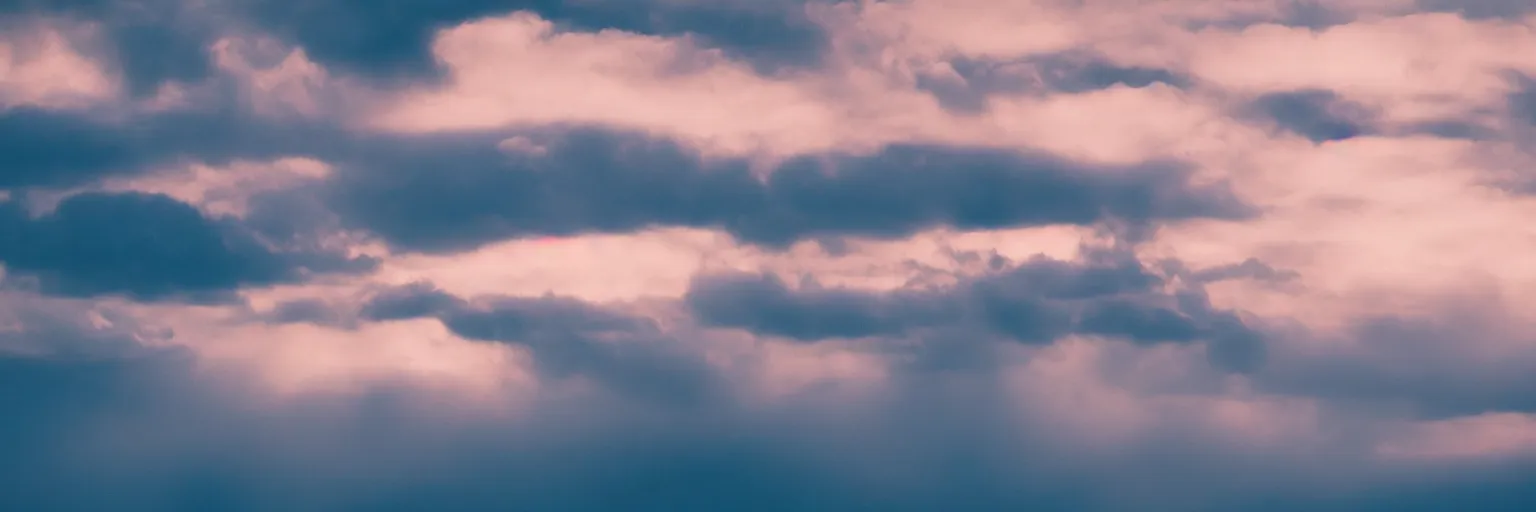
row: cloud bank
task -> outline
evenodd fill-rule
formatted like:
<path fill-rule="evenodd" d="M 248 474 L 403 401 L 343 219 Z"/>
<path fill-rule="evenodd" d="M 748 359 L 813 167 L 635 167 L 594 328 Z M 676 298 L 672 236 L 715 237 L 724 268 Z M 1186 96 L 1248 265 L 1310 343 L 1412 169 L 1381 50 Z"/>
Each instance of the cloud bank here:
<path fill-rule="evenodd" d="M 0 1 L 0 396 L 0 509 L 11 510 L 1147 510 L 1528 510 L 1536 500 L 1536 318 L 1520 306 L 1536 298 L 1535 246 L 1536 63 L 1536 12 L 1520 1 L 722 1 L 660 0 L 356 2 Z"/>

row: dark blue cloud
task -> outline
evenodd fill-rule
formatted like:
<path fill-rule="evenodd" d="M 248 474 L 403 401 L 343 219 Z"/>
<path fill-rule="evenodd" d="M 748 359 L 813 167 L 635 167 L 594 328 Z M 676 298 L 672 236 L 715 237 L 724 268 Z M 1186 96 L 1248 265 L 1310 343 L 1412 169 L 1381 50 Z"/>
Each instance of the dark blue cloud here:
<path fill-rule="evenodd" d="M 83 309 L 10 292 L 0 297 L 0 319 L 13 318 L 18 321 L 0 329 L 0 455 L 0 481 L 7 482 L 0 494 L 0 509 L 81 510 L 81 506 L 65 506 L 70 494 L 80 494 L 84 478 L 66 479 L 61 476 L 85 470 L 90 465 L 74 457 L 89 425 L 106 424 L 130 411 L 150 412 L 175 388 L 162 387 L 177 382 L 177 373 L 190 369 L 191 355 L 176 349 L 151 349 L 140 343 L 136 329 L 93 325 Z"/>
<path fill-rule="evenodd" d="M 1202 335 L 1202 331 L 1194 319 L 1170 307 L 1149 306 L 1125 299 L 1110 299 L 1094 302 L 1086 307 L 1078 321 L 1078 328 L 1085 332 L 1146 342 L 1185 342 L 1194 340 Z"/>
<path fill-rule="evenodd" d="M 479 307 L 460 307 L 449 310 L 442 317 L 445 324 L 453 331 L 471 339 L 495 341 L 515 341 L 549 336 L 620 334 L 642 332 L 653 333 L 657 328 L 647 320 L 601 309 L 571 298 L 549 296 L 537 298 L 497 298 Z"/>
<path fill-rule="evenodd" d="M 469 340 L 520 345 L 531 350 L 541 374 L 557 379 L 575 376 L 589 377 L 623 396 L 657 402 L 686 405 L 719 398 L 723 378 L 673 338 L 663 334 L 654 321 L 566 297 L 484 297 L 471 301 L 455 297 L 424 281 L 380 290 L 361 304 L 357 316 L 364 321 L 388 321 L 436 317 L 450 332 Z"/>
<path fill-rule="evenodd" d="M 134 133 L 127 129 L 117 129 L 79 116 L 26 108 L 15 108 L 0 113 L 0 152 L 7 156 L 0 166 L 0 189 L 30 186 L 54 186 L 78 184 L 103 175 L 134 170 L 145 162 L 144 151 Z"/>
<path fill-rule="evenodd" d="M 880 295 L 841 289 L 817 289 L 795 292 L 775 276 L 752 274 L 725 274 L 696 278 L 685 299 L 696 316 L 706 324 L 737 327 L 760 333 L 778 335 L 808 341 L 825 339 L 899 335 L 910 329 L 952 320 L 961 312 L 950 305 L 918 293 L 896 293 Z"/>
<path fill-rule="evenodd" d="M 440 319 L 449 330 L 466 339 L 520 344 L 531 349 L 540 371 L 548 376 L 561 377 L 582 375 L 593 378 L 627 397 L 681 405 L 697 405 L 716 398 L 724 391 L 722 378 L 696 354 L 687 351 L 664 335 L 651 320 L 610 311 L 569 298 L 543 297 L 534 299 L 520 298 L 503 298 L 488 300 L 473 306 L 454 308 L 440 315 Z"/>
<path fill-rule="evenodd" d="M 192 110 L 145 114 L 116 119 L 84 113 L 52 111 L 23 107 L 0 111 L 0 152 L 7 156 L 0 163 L 0 190 L 28 188 L 63 188 L 87 184 L 108 176 L 133 174 L 160 165 L 177 165 L 188 159 L 214 166 L 237 159 L 259 159 L 289 156 L 335 156 L 348 147 L 352 137 L 331 126 L 263 120 L 227 102 Z"/>
<path fill-rule="evenodd" d="M 89 193 L 67 197 L 52 214 L 35 219 L 22 211 L 23 199 L 35 190 L 58 190 L 91 185 L 112 177 L 122 177 L 195 162 L 216 166 L 247 159 L 254 160 L 294 156 L 343 157 L 356 138 L 324 124 L 263 120 L 238 107 L 226 96 L 223 102 L 184 111 L 132 115 L 117 119 L 83 113 L 14 108 L 0 113 L 0 188 L 16 199 L 0 205 L 0 260 L 15 273 L 36 278 L 51 292 L 73 295 L 121 294 L 143 299 L 177 298 L 203 300 L 222 298 L 239 286 L 291 281 L 316 273 L 366 271 L 374 262 L 339 254 L 328 238 L 340 231 L 339 220 L 307 189 L 258 193 L 249 200 L 250 212 L 245 220 L 206 218 L 192 207 L 162 196 Z"/>
<path fill-rule="evenodd" d="M 326 263 L 317 267 L 323 270 L 367 270 L 373 262 L 331 254 L 288 253 L 270 246 L 231 219 L 208 218 L 191 206 L 162 195 L 131 193 L 84 193 L 66 197 L 54 210 L 35 218 L 16 201 L 0 202 L 0 259 L 11 273 L 37 278 L 42 289 L 54 293 L 79 296 L 121 294 L 140 299 L 187 298 L 206 300 L 218 298 L 241 286 L 266 284 L 299 279 L 310 269 L 306 263 Z"/>
<path fill-rule="evenodd" d="M 480 18 L 530 10 L 566 29 L 589 31 L 614 29 L 652 35 L 689 36 L 768 72 L 819 64 L 829 45 L 828 33 L 806 13 L 807 0 L 734 1 L 722 2 L 543 0 L 389 0 L 377 2 L 357 0 L 317 0 L 300 5 L 280 0 L 242 0 L 208 3 L 185 0 L 0 0 L 0 26 L 39 16 L 63 17 L 92 23 L 101 28 L 103 42 L 96 51 L 124 73 L 130 92 L 139 97 L 152 95 L 166 82 L 197 83 L 212 76 L 213 65 L 209 49 L 221 34 L 254 27 L 305 49 L 310 58 L 337 71 L 388 80 L 425 78 L 439 73 L 429 48 L 435 31 Z"/>
<path fill-rule="evenodd" d="M 1464 465 L 1455 471 L 1427 468 L 1396 474 L 1334 471 L 1327 457 L 1289 468 L 1284 458 L 1232 454 L 1192 436 L 1168 436 L 1144 440 L 1147 447 L 1119 457 L 1052 449 L 1034 429 L 1010 422 L 1005 411 L 1017 411 L 992 383 L 927 377 L 900 381 L 889 397 L 851 402 L 813 396 L 752 412 L 720 406 L 681 414 L 627 404 L 548 404 L 515 419 L 474 419 L 429 413 L 442 397 L 389 393 L 268 403 L 254 409 L 195 374 L 190 359 L 155 350 L 136 356 L 93 360 L 0 356 L 0 411 L 0 474 L 9 484 L 0 499 L 5 510 L 383 510 L 409 512 L 450 509 L 574 510 L 783 511 L 872 508 L 911 512 L 942 509 L 1076 511 L 1219 509 L 1223 510 L 1428 511 L 1466 507 L 1497 512 L 1526 510 L 1536 482 L 1532 467 L 1515 464 Z M 1310 466 L 1325 476 L 1296 476 Z"/>
<path fill-rule="evenodd" d="M 158 391 L 168 366 L 177 362 L 161 356 L 146 356 L 142 358 L 95 360 L 84 359 L 55 361 L 0 354 L 0 421 L 0 478 L 7 482 L 5 491 L 0 491 L 0 508 L 11 510 L 86 510 L 81 502 L 91 503 L 81 495 L 88 486 L 84 465 L 70 456 L 79 449 L 80 433 L 87 425 L 111 420 L 114 412 L 148 407 L 160 398 Z M 95 506 L 108 506 L 109 501 L 95 501 Z"/>
<path fill-rule="evenodd" d="M 1517 74 L 1512 77 L 1515 87 L 1508 99 L 1510 115 L 1519 121 L 1532 126 L 1536 126 L 1536 77 L 1521 74 Z"/>
<path fill-rule="evenodd" d="M 1536 470 L 1517 461 L 1396 468 L 1358 465 L 1345 450 L 1326 449 L 1303 457 L 1255 452 L 1214 442 L 1200 434 L 1152 434 L 1117 454 L 1063 449 L 1030 422 L 997 380 L 977 375 L 895 374 L 887 392 L 854 399 L 827 389 L 764 406 L 717 399 L 680 411 L 674 403 L 597 397 L 549 398 L 514 416 L 476 417 L 446 404 L 445 397 L 381 383 L 379 391 L 356 395 L 324 395 L 251 403 L 248 395 L 196 367 L 187 352 L 141 346 L 133 329 L 93 325 L 80 310 L 44 328 L 33 324 L 34 314 L 0 334 L 22 333 L 77 348 L 61 352 L 0 352 L 0 478 L 9 484 L 0 493 L 0 510 L 386 510 L 406 512 L 451 509 L 573 510 L 784 511 L 869 508 L 911 512 L 946 509 L 1076 511 L 1220 509 L 1353 511 L 1448 510 L 1524 511 L 1536 488 Z M 624 369 L 609 381 L 671 392 L 646 372 L 688 374 L 664 363 L 598 345 L 622 340 L 578 339 L 595 334 L 650 331 L 611 312 L 563 299 L 510 299 L 476 304 L 455 321 L 463 332 L 495 338 L 569 336 L 581 347 L 539 346 L 534 351 L 607 351 L 582 371 Z M 1120 286 L 1058 287 L 1067 296 Z"/>
<path fill-rule="evenodd" d="M 263 411 L 249 411 L 199 383 L 188 366 L 172 361 L 121 359 L 96 362 L 0 359 L 0 405 L 7 414 L 0 417 L 1 473 L 12 486 L 0 494 L 0 506 L 8 510 L 232 510 L 315 509 L 418 511 L 450 509 L 584 510 L 814 510 L 874 506 L 886 510 L 928 510 L 946 504 L 986 507 L 1089 502 L 1084 496 L 1056 497 L 1068 492 L 1036 487 L 1006 491 L 991 479 L 989 446 L 1000 439 L 989 408 L 972 406 L 985 396 L 949 393 L 951 415 L 912 415 L 920 421 L 892 421 L 940 405 L 938 393 L 914 394 L 882 412 L 860 412 L 850 425 L 816 405 L 749 415 L 722 408 L 686 415 L 656 415 L 654 410 L 594 403 L 578 408 L 547 407 L 521 420 L 492 422 L 413 415 L 432 402 L 402 393 L 274 405 Z M 879 471 L 856 459 L 867 454 L 914 469 L 915 474 L 881 483 Z M 880 444 L 862 454 L 849 441 L 878 439 Z M 99 441 L 132 436 L 129 445 Z"/>
<path fill-rule="evenodd" d="M 869 157 L 832 154 L 796 158 L 780 165 L 766 180 L 754 176 L 745 160 L 705 160 L 693 151 L 669 141 L 610 131 L 579 129 L 553 136 L 545 155 L 509 154 L 496 150 L 494 140 L 467 138 L 420 138 L 394 141 L 343 167 L 330 187 L 330 202 L 348 226 L 373 231 L 398 249 L 418 251 L 456 251 L 517 237 L 631 231 L 660 225 L 721 228 L 744 242 L 776 247 L 829 236 L 902 237 L 924 229 L 946 226 L 964 230 L 1064 224 L 1088 225 L 1115 218 L 1134 224 L 1201 217 L 1242 218 L 1253 212 L 1224 188 L 1191 186 L 1187 167 L 1167 161 L 1113 170 L 1046 156 L 988 149 L 913 145 L 891 146 Z"/>
<path fill-rule="evenodd" d="M 393 0 L 382 2 L 359 0 L 317 0 L 300 4 L 279 0 L 239 0 L 238 10 L 267 30 L 305 48 L 312 59 L 336 69 L 375 77 L 394 78 L 429 75 L 438 72 L 429 48 L 434 32 L 466 21 L 528 10 L 566 29 L 589 31 L 608 29 L 667 36 L 688 35 L 767 71 L 818 63 L 829 45 L 827 33 L 807 15 L 804 0 L 681 2 L 665 0 L 615 1 L 548 0 Z"/>
<path fill-rule="evenodd" d="M 1275 358 L 1275 364 L 1257 377 L 1256 385 L 1282 393 L 1322 397 L 1341 407 L 1373 408 L 1403 411 L 1421 418 L 1438 419 L 1491 412 L 1523 411 L 1536 413 L 1536 397 L 1525 391 L 1536 385 L 1536 375 L 1526 369 L 1536 362 L 1536 350 L 1520 350 L 1529 344 L 1526 333 L 1504 331 L 1463 319 L 1388 316 L 1360 319 L 1337 345 L 1357 348 L 1345 353 L 1299 354 Z M 1466 355 L 1489 346 L 1503 347 L 1501 357 L 1488 359 Z"/>
<path fill-rule="evenodd" d="M 949 63 L 959 77 L 919 75 L 917 87 L 929 91 L 947 109 L 973 113 L 984 109 L 988 98 L 997 95 L 1064 93 L 1078 93 L 1109 88 L 1118 85 L 1139 88 L 1158 83 L 1179 87 L 1189 84 L 1189 79 L 1166 69 L 1115 65 L 1101 56 L 1079 51 L 1038 55 L 1010 61 L 983 60 L 963 58 L 952 59 Z"/>
<path fill-rule="evenodd" d="M 463 300 L 453 296 L 425 282 L 386 289 L 374 295 L 362 305 L 358 316 L 364 319 L 374 321 L 401 320 L 436 316 L 454 311 L 466 305 Z"/>
<path fill-rule="evenodd" d="M 700 323 L 807 341 L 835 338 L 929 336 L 954 331 L 985 332 L 1026 343 L 1047 344 L 1072 333 L 1107 336 L 1144 344 L 1211 340 L 1213 362 L 1226 369 L 1252 371 L 1262 359 L 1262 335 L 1246 326 L 1233 313 L 1213 310 L 1202 295 L 1178 296 L 1162 292 L 1164 281 L 1133 261 L 1069 262 L 1038 258 L 986 275 L 965 279 L 951 288 L 870 292 L 814 287 L 792 290 L 773 276 L 734 274 L 708 275 L 696 279 L 684 299 Z"/>
<path fill-rule="evenodd" d="M 130 93 L 139 97 L 152 95 L 167 81 L 195 83 L 207 78 L 212 68 L 208 50 L 216 35 L 207 13 L 194 2 L 183 0 L 0 0 L 0 27 L 17 23 L 25 17 L 43 16 L 58 17 L 91 23 L 99 29 L 103 40 L 95 50 L 123 74 Z"/>
<path fill-rule="evenodd" d="M 1266 94 L 1254 100 L 1249 106 L 1256 114 L 1275 124 L 1282 129 L 1303 136 L 1314 142 L 1343 140 L 1369 134 L 1374 130 L 1364 118 L 1365 113 L 1330 90 L 1303 90 Z"/>
<path fill-rule="evenodd" d="M 320 325 L 337 326 L 346 325 L 346 320 L 336 309 L 326 302 L 316 299 L 298 299 L 278 303 L 270 310 L 259 316 L 264 320 L 276 324 L 305 323 Z"/>

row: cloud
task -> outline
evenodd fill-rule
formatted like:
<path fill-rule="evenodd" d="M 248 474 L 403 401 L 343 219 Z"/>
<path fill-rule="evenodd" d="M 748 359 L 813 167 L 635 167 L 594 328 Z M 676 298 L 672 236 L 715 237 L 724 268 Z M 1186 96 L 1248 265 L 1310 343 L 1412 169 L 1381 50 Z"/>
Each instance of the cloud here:
<path fill-rule="evenodd" d="M 0 510 L 826 510 L 1525 510 L 1536 496 L 1533 314 L 1518 306 L 1536 300 L 1534 200 L 1524 186 L 1536 133 L 1531 9 L 1521 2 L 1388 0 L 942 1 L 739 0 L 366 2 L 0 0 L 0 468 Z"/>
<path fill-rule="evenodd" d="M 1528 453 L 1536 449 L 1536 418 L 1528 414 L 1504 413 L 1492 413 L 1451 419 L 1427 422 L 1415 425 L 1402 435 L 1402 439 L 1391 440 L 1380 448 L 1391 456 L 1409 458 L 1471 458 L 1491 456 L 1498 457 Z"/>
<path fill-rule="evenodd" d="M 1347 139 L 1368 134 L 1371 130 L 1363 118 L 1367 113 L 1343 101 L 1330 91 L 1309 90 L 1305 91 L 1270 93 L 1253 100 L 1252 108 L 1270 119 L 1282 129 L 1298 134 L 1314 142 L 1323 142 Z"/>
<path fill-rule="evenodd" d="M 233 161 L 227 166 L 218 167 L 196 164 L 178 168 L 150 170 L 146 172 L 101 180 L 98 184 L 103 191 L 163 194 L 195 206 L 206 214 L 260 220 L 263 214 L 270 214 L 272 202 L 289 201 L 288 207 L 292 208 L 292 199 L 281 197 L 296 190 L 315 185 L 330 173 L 329 166 L 317 160 L 302 158 L 284 158 L 271 161 Z"/>
<path fill-rule="evenodd" d="M 375 295 L 361 307 L 360 316 L 368 320 L 379 321 L 398 320 L 427 317 L 433 317 L 459 309 L 463 305 L 461 300 L 438 289 L 429 283 L 419 282 L 398 287 L 387 289 Z"/>
<path fill-rule="evenodd" d="M 1324 510 L 1395 510 L 1403 490 L 1430 482 L 1429 504 L 1478 495 L 1493 510 L 1509 509 L 1527 495 L 1528 478 L 1505 467 L 1469 467 L 1455 479 L 1431 479 L 1416 470 L 1390 477 L 1360 478 L 1357 463 L 1338 460 L 1346 451 L 1316 461 L 1277 454 L 1262 459 L 1224 454 L 1226 447 L 1200 440 L 1197 431 L 1147 435 L 1126 453 L 1079 453 L 1069 467 L 1057 462 L 1067 453 L 1051 448 L 1047 418 L 1019 396 L 984 379 L 913 374 L 882 393 L 856 400 L 833 389 L 764 407 L 707 402 L 680 415 L 669 404 L 606 400 L 589 395 L 551 395 L 536 409 L 511 417 L 458 408 L 450 397 L 402 387 L 353 396 L 334 394 L 249 405 L 250 395 L 236 382 L 193 371 L 186 358 L 147 346 L 140 355 L 91 360 L 33 356 L 5 358 L 7 388 L 36 390 L 25 394 L 4 394 L 4 405 L 24 421 L 5 421 L 9 456 L 0 465 L 11 481 L 37 484 L 0 497 L 6 506 L 88 509 L 106 503 L 137 508 L 319 507 L 388 505 L 393 511 L 445 506 L 550 507 L 602 510 L 632 506 L 698 510 L 742 503 L 765 510 L 808 507 L 878 505 L 896 510 L 927 510 L 950 503 L 979 508 L 1035 507 L 1050 510 L 1114 510 L 1133 502 L 1159 510 L 1193 503 L 1256 509 L 1306 506 Z M 538 299 L 487 302 L 473 308 L 465 325 L 501 322 L 519 337 L 568 336 L 641 328 L 575 303 Z M 659 385 L 651 371 L 677 372 L 631 352 L 600 352 L 609 369 L 630 369 L 631 384 Z M 545 351 L 586 357 L 601 341 L 556 337 Z M 1242 481 L 1225 476 L 1234 473 L 1271 475 L 1254 495 Z M 1183 476 L 1156 479 L 1158 491 L 1141 491 L 1152 467 Z M 1351 478 L 1343 491 L 1308 487 L 1327 478 Z M 61 483 L 88 482 L 94 493 L 64 492 Z M 119 328 L 88 327 L 81 318 L 78 330 L 127 333 Z M 1320 473 L 1309 480 L 1301 468 Z M 1280 492 L 1279 502 L 1261 495 Z"/>
<path fill-rule="evenodd" d="M 206 78 L 211 69 L 207 48 L 212 28 L 207 16 L 197 3 L 178 0 L 156 0 L 129 2 L 110 0 L 88 0 L 61 2 L 18 0 L 0 4 L 0 20 L 9 23 L 22 19 L 46 17 L 66 18 L 94 25 L 99 32 L 93 50 L 123 75 L 127 92 L 138 97 L 152 96 L 164 85 L 173 81 L 192 82 Z"/>
<path fill-rule="evenodd" d="M 55 114 L 35 109 L 13 109 L 0 113 L 0 142 L 11 159 L 3 186 L 7 188 L 22 186 L 61 184 L 77 182 L 89 177 L 114 171 L 119 167 L 131 168 L 138 161 L 140 149 L 135 147 L 131 141 L 107 128 L 74 116 Z"/>
<path fill-rule="evenodd" d="M 1071 335 L 1101 336 L 1140 344 L 1185 343 L 1201 339 L 1212 339 L 1211 357 L 1216 365 L 1237 370 L 1254 370 L 1263 358 L 1262 335 L 1246 327 L 1233 313 L 1212 310 L 1196 290 L 1182 294 L 1164 293 L 1165 280 L 1133 261 L 1067 262 L 1038 257 L 1016 264 L 995 257 L 991 272 L 936 290 L 909 289 L 882 293 L 822 288 L 812 283 L 793 290 L 776 277 L 736 274 L 701 276 L 683 299 L 702 323 L 806 341 L 836 338 L 903 337 L 918 335 L 943 339 L 947 330 L 968 337 L 991 335 L 1029 344 L 1050 344 Z"/>
<path fill-rule="evenodd" d="M 1519 87 L 1509 95 L 1509 103 L 1512 116 L 1519 121 L 1536 126 L 1536 79 L 1521 75 L 1516 77 Z"/>
<path fill-rule="evenodd" d="M 1368 106 L 1387 108 L 1393 118 L 1406 120 L 1465 113 L 1500 97 L 1506 87 L 1502 75 L 1509 69 L 1524 69 L 1525 63 L 1506 60 L 1496 47 L 1526 47 L 1536 42 L 1523 25 L 1493 20 L 1473 21 L 1445 14 L 1421 14 L 1338 25 L 1319 32 L 1298 28 L 1258 26 L 1238 31 L 1210 30 L 1191 35 L 1179 49 L 1167 48 L 1164 55 L 1197 79 L 1231 90 L 1266 92 L 1323 89 Z"/>
<path fill-rule="evenodd" d="M 272 248 L 241 226 L 226 219 L 206 217 L 191 206 L 162 195 L 135 193 L 113 194 L 87 193 L 67 197 L 52 211 L 34 218 L 15 201 L 0 203 L 5 208 L 0 230 L 6 242 L 0 256 L 10 272 L 37 278 L 43 290 L 69 295 L 124 294 L 149 300 L 178 296 L 212 298 L 245 285 L 264 284 L 301 278 L 302 270 L 314 263 L 330 260 L 330 269 L 369 267 L 368 260 L 353 260 L 341 255 L 291 255 Z"/>
<path fill-rule="evenodd" d="M 333 207 L 349 225 L 374 231 L 400 250 L 461 251 L 506 238 L 624 231 L 663 226 L 711 227 L 724 230 L 746 242 L 776 247 L 819 236 L 903 237 L 938 225 L 967 230 L 1062 224 L 1091 224 L 1116 218 L 1133 224 L 1200 217 L 1241 218 L 1252 211 L 1218 186 L 1192 186 L 1180 164 L 1157 162 L 1126 169 L 1075 163 L 1053 157 L 987 149 L 897 145 L 872 156 L 838 155 L 798 158 L 779 165 L 765 180 L 755 177 L 747 160 L 710 160 L 677 143 L 619 132 L 585 129 L 556 133 L 546 149 L 534 154 L 501 152 L 484 140 L 416 139 L 385 149 L 348 169 L 341 169 L 331 185 Z"/>
<path fill-rule="evenodd" d="M 1423 9 L 1444 12 L 1452 12 L 1471 19 L 1499 18 L 1510 19 L 1518 19 L 1523 16 L 1528 15 L 1536 11 L 1530 4 L 1515 0 L 1417 0 L 1417 4 Z"/>
<path fill-rule="evenodd" d="M 131 315 L 117 308 L 75 303 L 69 300 L 39 297 L 7 289 L 0 292 L 0 356 L 15 358 L 81 359 L 86 360 L 111 359 L 134 356 L 147 352 L 145 344 L 161 340 L 163 334 L 145 328 Z"/>
<path fill-rule="evenodd" d="M 677 136 L 715 146 L 729 153 L 825 146 L 804 130 L 832 128 L 838 107 L 819 101 L 816 85 L 786 78 L 766 78 L 741 62 L 688 38 L 648 35 L 617 31 L 587 32 L 564 30 L 556 22 L 526 11 L 468 22 L 436 33 L 430 49 L 447 71 L 444 81 L 379 94 L 385 99 L 375 111 L 362 113 L 360 122 L 377 129 L 406 133 L 471 131 L 552 123 L 596 123 Z M 589 92 L 575 97 L 564 93 L 577 86 Z M 504 78 L 510 74 L 525 77 L 509 84 Z M 758 116 L 740 116 L 743 110 L 757 111 Z"/>
<path fill-rule="evenodd" d="M 1197 271 L 1192 277 L 1201 282 L 1213 282 L 1244 278 L 1249 278 L 1272 282 L 1292 280 L 1301 277 L 1297 272 L 1274 268 L 1256 259 L 1250 258 L 1239 263 L 1222 265 Z"/>
<path fill-rule="evenodd" d="M 96 60 L 81 53 L 77 39 L 82 38 L 79 27 L 57 26 L 15 26 L 21 24 L 0 22 L 0 26 L 8 26 L 5 36 L 0 36 L 0 110 L 23 106 L 50 108 L 83 108 L 114 99 L 118 92 L 118 81 Z"/>
<path fill-rule="evenodd" d="M 88 184 L 103 177 L 126 176 L 151 170 L 157 166 L 170 166 L 188 159 L 215 166 L 239 159 L 248 160 L 310 155 L 327 155 L 345 145 L 346 139 L 328 127 L 312 124 L 266 122 L 232 109 L 182 110 L 148 113 L 119 119 L 22 107 L 0 112 L 0 148 L 10 156 L 8 171 L 0 180 L 0 188 L 66 188 Z"/>
<path fill-rule="evenodd" d="M 279 34 L 308 49 L 323 64 L 351 72 L 388 78 L 428 75 L 436 71 L 430 43 L 437 30 L 467 22 L 517 11 L 532 13 L 569 29 L 583 32 L 618 31 L 647 35 L 696 37 L 703 45 L 724 50 L 727 54 L 753 62 L 766 70 L 817 64 L 828 44 L 824 28 L 809 16 L 805 0 L 699 2 L 672 0 L 570 2 L 527 0 L 472 0 L 443 4 L 412 1 L 388 12 L 341 0 L 328 0 L 300 9 L 279 1 L 255 0 L 241 3 L 238 9 L 272 33 Z"/>
<path fill-rule="evenodd" d="M 935 71 L 918 76 L 917 86 L 932 92 L 942 104 L 951 109 L 966 112 L 984 111 L 987 100 L 991 95 L 1037 93 L 1077 93 L 1119 86 L 1139 88 L 1155 83 L 1181 85 L 1188 81 L 1168 70 L 1135 66 L 1122 66 L 1091 54 L 1063 52 L 1010 61 L 959 58 L 945 64 L 935 66 Z"/>
<path fill-rule="evenodd" d="M 1532 376 L 1522 369 L 1536 358 L 1536 354 L 1522 330 L 1527 323 L 1503 316 L 1495 311 L 1458 311 L 1451 309 L 1434 316 L 1361 318 L 1330 345 L 1308 347 L 1298 344 L 1271 359 L 1273 364 L 1255 384 L 1290 394 L 1319 395 L 1343 406 L 1390 408 L 1422 418 L 1441 420 L 1449 418 L 1499 412 L 1536 411 L 1536 400 L 1518 391 L 1532 384 Z M 1494 309 L 1500 306 L 1483 304 L 1482 308 Z"/>
<path fill-rule="evenodd" d="M 545 297 L 537 299 L 505 298 L 487 300 L 484 306 L 459 309 L 447 312 L 440 319 L 449 330 L 467 339 L 521 344 L 531 349 L 538 369 L 555 378 L 578 375 L 594 378 L 611 390 L 633 398 L 683 404 L 698 403 L 721 391 L 722 385 L 702 358 L 671 343 L 646 319 L 603 310 L 569 299 Z"/>

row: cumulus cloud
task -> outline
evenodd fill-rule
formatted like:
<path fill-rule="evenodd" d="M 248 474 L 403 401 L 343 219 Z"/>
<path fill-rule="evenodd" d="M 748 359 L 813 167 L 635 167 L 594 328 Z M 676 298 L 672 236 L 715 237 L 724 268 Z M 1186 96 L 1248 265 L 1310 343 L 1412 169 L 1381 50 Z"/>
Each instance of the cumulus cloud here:
<path fill-rule="evenodd" d="M 829 510 L 1527 510 L 1536 500 L 1536 353 L 1527 303 L 1536 299 L 1530 163 L 1536 161 L 1535 15 L 1526 2 L 1413 0 L 905 1 L 496 0 L 371 2 L 0 0 L 0 480 L 0 510 Z"/>

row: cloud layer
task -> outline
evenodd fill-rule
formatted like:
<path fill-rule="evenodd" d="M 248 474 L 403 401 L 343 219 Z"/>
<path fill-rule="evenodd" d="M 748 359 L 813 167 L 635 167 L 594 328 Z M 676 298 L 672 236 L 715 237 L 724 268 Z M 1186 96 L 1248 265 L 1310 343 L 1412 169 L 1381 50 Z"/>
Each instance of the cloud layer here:
<path fill-rule="evenodd" d="M 1536 298 L 1536 230 L 1536 78 L 1536 11 L 1518 1 L 722 1 L 660 0 L 356 2 L 0 1 L 0 412 L 0 510 L 1148 510 L 1526 510 L 1536 503 L 1536 318 L 1520 306 Z"/>

